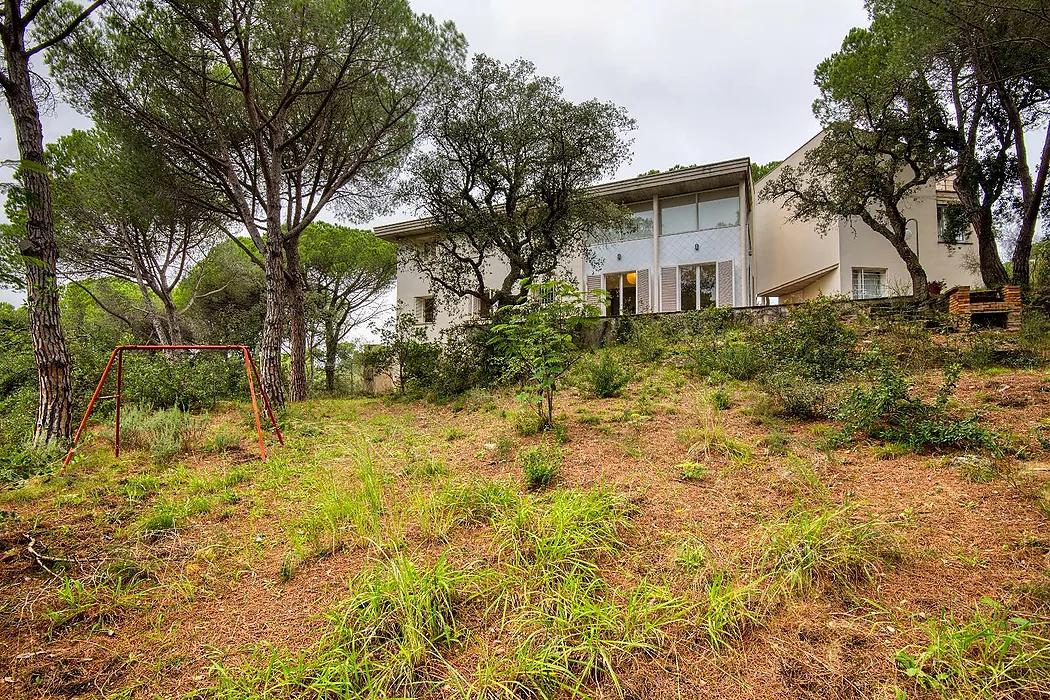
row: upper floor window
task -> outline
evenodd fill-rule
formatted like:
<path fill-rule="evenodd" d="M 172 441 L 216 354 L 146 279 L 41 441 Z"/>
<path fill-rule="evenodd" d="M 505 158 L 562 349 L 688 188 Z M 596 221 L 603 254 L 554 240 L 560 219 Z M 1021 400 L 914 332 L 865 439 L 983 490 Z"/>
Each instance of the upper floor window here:
<path fill-rule="evenodd" d="M 591 236 L 589 240 L 591 244 L 611 243 L 635 240 L 650 240 L 653 235 L 653 206 L 650 201 L 628 206 L 632 213 L 632 218 L 625 230 L 609 231 Z"/>
<path fill-rule="evenodd" d="M 417 324 L 433 324 L 436 320 L 436 302 L 433 296 L 415 297 L 415 319 Z"/>
<path fill-rule="evenodd" d="M 660 203 L 661 219 L 661 236 L 712 229 L 738 226 L 740 222 L 740 203 L 738 191 L 727 189 L 662 199 Z"/>
<path fill-rule="evenodd" d="M 938 242 L 948 244 L 969 243 L 972 228 L 961 205 L 955 204 L 939 204 L 937 208 L 938 224 Z"/>

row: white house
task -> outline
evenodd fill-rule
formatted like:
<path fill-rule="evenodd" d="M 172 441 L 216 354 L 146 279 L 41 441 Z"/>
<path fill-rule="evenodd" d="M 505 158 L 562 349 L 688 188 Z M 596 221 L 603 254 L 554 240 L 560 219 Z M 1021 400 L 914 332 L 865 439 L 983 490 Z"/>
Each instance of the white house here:
<path fill-rule="evenodd" d="M 911 294 L 911 280 L 903 261 L 888 241 L 859 220 L 844 218 L 829 230 L 821 230 L 815 223 L 789 221 L 789 212 L 782 201 L 768 202 L 759 197 L 755 210 L 755 246 L 756 296 L 761 300 L 778 299 L 780 303 L 796 302 L 821 296 L 843 295 L 864 298 Z M 946 235 L 944 224 L 948 207 L 957 206 L 958 198 L 947 181 L 922 189 L 904 210 L 909 219 L 908 237 L 931 282 L 943 282 L 946 289 L 958 285 L 981 287 L 980 275 L 966 262 L 976 244 L 968 228 L 964 237 Z M 806 155 L 824 137 L 822 132 L 805 144 L 766 177 L 773 179 L 784 166 L 800 164 Z M 756 186 L 759 195 L 762 189 L 761 180 Z"/>
<path fill-rule="evenodd" d="M 711 306 L 744 307 L 764 303 L 799 301 L 821 295 L 850 295 L 861 299 L 910 292 L 910 278 L 901 259 L 888 242 L 859 222 L 844 220 L 831 231 L 818 231 L 814 224 L 790 222 L 782 202 L 757 201 L 749 157 L 597 185 L 592 191 L 632 210 L 638 224 L 632 233 L 591 245 L 590 255 L 564 261 L 563 275 L 576 281 L 584 292 L 602 288 L 608 292 L 605 315 L 678 312 Z M 964 263 L 969 241 L 946 243 L 938 232 L 939 212 L 957 200 L 946 184 L 922 192 L 909 212 L 917 236 L 919 256 L 932 281 L 943 281 L 947 285 L 980 285 Z M 466 298 L 457 308 L 443 308 L 436 304 L 428 280 L 411 265 L 398 265 L 397 296 L 399 307 L 412 313 L 433 338 L 443 329 L 476 314 L 476 305 Z M 423 219 L 376 227 L 377 236 L 401 245 L 422 240 L 432 234 L 430 221 Z M 486 273 L 494 288 L 502 281 L 506 263 L 494 258 Z M 797 164 L 820 139 L 819 134 L 781 164 Z"/>

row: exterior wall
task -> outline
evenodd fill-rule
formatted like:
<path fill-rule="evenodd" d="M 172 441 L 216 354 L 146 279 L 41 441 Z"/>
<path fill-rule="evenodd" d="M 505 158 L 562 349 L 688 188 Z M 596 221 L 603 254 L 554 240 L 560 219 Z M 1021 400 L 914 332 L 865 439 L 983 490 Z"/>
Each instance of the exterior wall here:
<path fill-rule="evenodd" d="M 798 301 L 821 295 L 851 295 L 853 268 L 885 270 L 883 295 L 912 294 L 910 278 L 905 265 L 890 243 L 860 220 L 845 220 L 822 236 L 815 223 L 788 221 L 788 212 L 782 201 L 772 202 L 761 199 L 762 182 L 755 186 L 759 194 L 754 213 L 755 223 L 754 230 L 756 293 L 773 289 L 838 264 L 835 274 L 806 284 L 804 288 L 779 295 L 781 302 Z M 974 248 L 974 243 L 949 245 L 938 242 L 937 201 L 953 194 L 942 191 L 939 198 L 936 185 L 931 185 L 919 193 L 905 211 L 909 218 L 910 242 L 914 250 L 916 227 L 918 236 L 918 256 L 931 282 L 942 281 L 945 287 L 980 284 L 980 280 L 966 270 L 965 259 Z M 820 143 L 824 134 L 818 134 L 779 166 L 798 166 L 809 151 Z M 779 168 L 766 177 L 775 177 Z"/>
<path fill-rule="evenodd" d="M 980 285 L 980 280 L 964 268 L 964 256 L 975 246 L 971 243 L 949 245 L 938 242 L 937 197 L 935 187 L 931 185 L 919 193 L 905 211 L 910 220 L 908 242 L 915 250 L 916 228 L 918 235 L 918 256 L 931 282 L 944 281 L 944 287 Z M 852 292 L 852 268 L 885 269 L 884 296 L 912 294 L 910 276 L 903 261 L 888 241 L 861 221 L 849 220 L 840 224 L 840 285 L 842 292 L 848 294 Z"/>
<path fill-rule="evenodd" d="M 764 200 L 761 196 L 763 182 L 759 181 L 756 185 L 757 196 L 754 211 L 754 265 L 757 294 L 805 277 L 819 270 L 827 268 L 839 263 L 839 250 L 838 231 L 833 229 L 821 236 L 813 223 L 788 221 L 789 214 L 782 201 L 773 202 Z M 820 143 L 822 134 L 813 139 L 789 157 L 775 170 L 765 177 L 767 181 L 776 175 L 780 168 L 799 165 L 808 151 Z M 840 292 L 836 283 L 833 294 Z"/>

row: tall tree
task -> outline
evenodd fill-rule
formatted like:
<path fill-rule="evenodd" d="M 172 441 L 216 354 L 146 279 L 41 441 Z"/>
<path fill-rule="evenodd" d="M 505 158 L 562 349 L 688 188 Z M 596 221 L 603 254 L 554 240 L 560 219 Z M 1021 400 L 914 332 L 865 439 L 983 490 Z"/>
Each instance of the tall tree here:
<path fill-rule="evenodd" d="M 75 131 L 47 149 L 54 173 L 56 223 L 62 257 L 61 270 L 76 278 L 114 277 L 133 283 L 140 292 L 143 310 L 160 344 L 183 344 L 181 313 L 174 300 L 174 290 L 221 229 L 214 210 L 197 205 L 202 195 L 186 198 L 176 185 L 178 177 L 145 144 L 119 140 L 97 128 L 89 132 Z M 193 304 L 193 294 L 184 303 Z"/>
<path fill-rule="evenodd" d="M 370 232 L 315 221 L 304 230 L 301 242 L 302 260 L 307 282 L 316 304 L 317 318 L 323 334 L 326 390 L 335 390 L 335 371 L 339 345 L 352 329 L 370 321 L 383 309 L 383 295 L 391 289 L 396 276 L 396 247 L 392 244 L 378 239 Z"/>
<path fill-rule="evenodd" d="M 430 147 L 412 159 L 405 196 L 432 219 L 434 235 L 418 245 L 399 248 L 408 263 L 427 277 L 433 290 L 451 304 L 470 296 L 486 316 L 491 308 L 516 302 L 522 281 L 555 275 L 566 261 L 585 253 L 588 236 L 630 225 L 628 212 L 587 191 L 588 187 L 613 174 L 630 155 L 630 144 L 625 135 L 635 124 L 623 108 L 595 99 L 576 104 L 565 99 L 558 79 L 538 75 L 532 63 L 520 60 L 508 65 L 484 55 L 476 55 L 470 69 L 461 73 L 450 87 L 435 114 Z M 485 280 L 498 263 L 507 265 L 502 278 L 491 290 Z"/>
<path fill-rule="evenodd" d="M 325 207 L 334 204 L 363 213 L 376 205 L 376 197 L 412 147 L 417 127 L 416 115 L 450 67 L 462 59 L 464 40 L 450 23 L 439 25 L 429 16 L 413 14 L 406 0 L 307 0 L 291 4 L 277 0 L 166 0 L 161 3 L 115 0 L 106 22 L 82 33 L 54 63 L 65 90 L 98 120 L 140 132 L 166 149 L 174 165 L 204 183 L 219 202 L 218 212 L 241 223 L 262 255 L 266 282 L 266 310 L 261 343 L 261 372 L 264 386 L 276 406 L 285 403 L 280 368 L 287 304 L 290 351 L 289 395 L 294 401 L 306 396 L 306 343 L 305 288 L 297 247 L 303 231 Z"/>
<path fill-rule="evenodd" d="M 1041 0 L 869 0 L 869 8 L 876 23 L 889 19 L 905 26 L 916 50 L 913 67 L 939 89 L 951 124 L 952 145 L 957 154 L 955 188 L 978 237 L 982 277 L 988 286 L 999 286 L 1010 279 L 1026 288 L 1029 284 L 1029 261 L 1050 174 L 1050 24 L 1046 3 Z M 1008 233 L 1013 250 L 1010 277 L 1000 258 L 996 233 L 996 211 L 1007 211 Z"/>
<path fill-rule="evenodd" d="M 258 255 L 251 240 L 244 238 L 237 240 L 225 240 L 212 247 L 201 261 L 190 270 L 174 292 L 174 300 L 195 340 L 201 343 L 255 346 L 260 342 L 265 314 L 265 283 L 262 266 L 257 263 Z"/>
<path fill-rule="evenodd" d="M 19 0 L 4 0 L 0 21 L 0 38 L 4 53 L 4 66 L 0 73 L 0 83 L 13 119 L 21 162 L 16 175 L 25 205 L 25 237 L 19 248 L 26 258 L 26 283 L 29 325 L 38 380 L 38 403 L 33 442 L 37 443 L 70 437 L 72 430 L 72 401 L 69 352 L 61 326 L 56 266 L 58 252 L 55 240 L 50 182 L 44 161 L 44 139 L 37 100 L 34 92 L 31 62 L 34 56 L 62 43 L 105 0 L 96 0 L 85 7 L 65 0 L 35 0 L 26 6 Z"/>
<path fill-rule="evenodd" d="M 827 228 L 843 217 L 858 218 L 892 245 L 910 273 L 913 296 L 920 301 L 929 297 L 928 280 L 916 251 L 907 243 L 908 206 L 919 192 L 950 172 L 951 157 L 940 135 L 944 129 L 942 116 L 927 82 L 899 63 L 885 33 L 856 28 L 846 37 L 841 50 L 818 66 L 815 80 L 822 93 L 813 110 L 825 128 L 824 138 L 804 158 L 800 165 L 782 167 L 780 174 L 761 189 L 763 198 L 785 201 L 795 219 L 816 221 Z"/>

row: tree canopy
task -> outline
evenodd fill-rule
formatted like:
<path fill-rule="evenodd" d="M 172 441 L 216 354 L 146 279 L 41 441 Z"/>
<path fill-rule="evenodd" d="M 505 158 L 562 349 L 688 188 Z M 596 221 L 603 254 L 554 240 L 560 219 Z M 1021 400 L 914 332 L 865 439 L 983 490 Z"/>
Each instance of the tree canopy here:
<path fill-rule="evenodd" d="M 431 218 L 432 234 L 400 250 L 406 263 L 427 277 L 434 291 L 449 304 L 471 297 L 481 312 L 517 301 L 522 280 L 555 276 L 567 261 L 584 254 L 588 237 L 629 225 L 629 212 L 589 192 L 588 187 L 613 174 L 630 155 L 630 142 L 625 136 L 636 125 L 623 108 L 597 99 L 574 103 L 564 98 L 559 80 L 537 74 L 534 64 L 521 60 L 507 65 L 484 55 L 476 55 L 469 70 L 462 71 L 449 86 L 433 116 L 428 147 L 411 160 L 404 196 Z M 497 261 L 507 264 L 506 272 L 493 282 Z"/>

